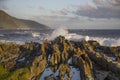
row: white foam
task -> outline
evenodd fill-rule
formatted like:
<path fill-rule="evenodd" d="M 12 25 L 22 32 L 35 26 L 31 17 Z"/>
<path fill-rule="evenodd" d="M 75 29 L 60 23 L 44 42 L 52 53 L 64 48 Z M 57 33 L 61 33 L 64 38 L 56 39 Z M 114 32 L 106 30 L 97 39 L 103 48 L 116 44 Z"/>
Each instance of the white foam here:
<path fill-rule="evenodd" d="M 21 41 L 9 40 L 0 40 L 0 42 L 5 43 L 9 42 L 13 42 L 19 44 L 24 44 L 26 42 Z"/>
<path fill-rule="evenodd" d="M 52 34 L 47 37 L 47 39 L 52 40 L 54 40 L 57 36 L 62 35 L 60 36 L 64 36 L 68 34 L 68 32 L 65 27 L 61 28 L 63 27 L 60 27 L 58 28 L 52 32 Z"/>
<path fill-rule="evenodd" d="M 96 37 L 90 37 L 91 40 L 95 40 L 99 42 L 101 45 L 108 46 L 120 46 L 120 38 L 117 39 L 109 38 Z"/>
<path fill-rule="evenodd" d="M 32 42 L 30 41 L 42 43 L 46 38 L 49 40 L 53 40 L 57 37 L 60 36 L 60 35 L 65 37 L 66 39 L 71 40 L 77 41 L 86 40 L 86 41 L 90 40 L 94 40 L 98 41 L 101 45 L 108 46 L 120 46 L 120 38 L 111 38 L 97 37 L 92 37 L 87 35 L 85 36 L 79 34 L 73 33 L 69 33 L 67 29 L 68 28 L 62 27 L 60 27 L 58 28 L 52 32 L 52 34 L 47 35 L 49 34 L 47 34 L 36 32 L 25 31 L 21 34 L 26 34 L 27 32 L 28 36 L 24 37 L 25 38 L 19 37 L 14 38 L 11 36 L 7 37 L 6 39 L 5 35 L 0 34 L 0 37 L 1 37 L 5 37 L 5 39 L 3 38 L 4 39 L 1 38 L 1 40 L 0 41 L 5 42 L 15 42 L 19 44 L 22 44 L 26 42 Z M 17 33 L 19 33 L 18 31 Z"/>
<path fill-rule="evenodd" d="M 40 34 L 36 32 L 33 32 L 32 35 L 33 39 L 34 38 L 40 37 Z"/>
<path fill-rule="evenodd" d="M 77 41 L 86 40 L 86 41 L 90 40 L 94 40 L 98 41 L 101 45 L 108 46 L 120 46 L 120 38 L 114 39 L 115 38 L 110 38 L 96 37 L 91 37 L 86 35 L 86 36 L 75 34 L 77 33 L 69 33 L 67 29 L 65 28 L 61 28 L 61 27 L 53 31 L 53 33 L 47 37 L 47 39 L 52 40 L 61 35 L 62 37 L 63 35 L 66 39 L 71 40 Z"/>
<path fill-rule="evenodd" d="M 89 36 L 85 36 L 85 40 L 88 41 L 89 40 Z"/>

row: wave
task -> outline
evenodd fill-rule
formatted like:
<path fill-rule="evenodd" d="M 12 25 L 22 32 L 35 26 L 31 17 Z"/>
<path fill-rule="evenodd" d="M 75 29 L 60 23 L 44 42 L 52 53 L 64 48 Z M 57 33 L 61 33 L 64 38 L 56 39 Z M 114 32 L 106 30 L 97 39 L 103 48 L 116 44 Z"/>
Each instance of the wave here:
<path fill-rule="evenodd" d="M 42 36 L 39 34 L 41 33 L 34 32 L 33 31 L 32 36 L 34 38 Z"/>
<path fill-rule="evenodd" d="M 38 42 L 41 43 L 46 39 L 50 40 L 54 40 L 56 37 L 60 36 L 60 35 L 65 37 L 66 39 L 76 41 L 87 40 L 85 41 L 93 40 L 98 41 L 101 45 L 106 46 L 120 46 L 120 40 L 119 36 L 118 38 L 114 38 L 98 37 L 94 37 L 86 35 L 82 35 L 75 33 L 71 33 L 66 29 L 68 28 L 63 27 L 59 27 L 50 34 L 46 34 L 42 32 L 30 31 L 19 31 L 13 34 L 11 32 L 9 33 L 4 34 L 0 34 L 0 41 L 3 42 L 14 42 L 20 44 L 22 44 L 26 42 L 32 42 L 30 41 L 34 42 Z"/>
<path fill-rule="evenodd" d="M 86 40 L 86 41 L 90 40 L 94 40 L 99 42 L 101 44 L 99 45 L 108 46 L 120 46 L 120 38 L 115 39 L 113 38 L 108 38 L 100 37 L 96 37 L 86 36 L 88 35 L 84 36 L 79 34 L 73 33 L 69 33 L 67 29 L 65 28 L 60 28 L 62 27 L 58 28 L 52 32 L 52 34 L 47 37 L 45 37 L 49 40 L 53 40 L 57 37 L 60 36 L 60 35 L 65 37 L 66 39 L 76 41 Z"/>
<path fill-rule="evenodd" d="M 0 34 L 0 37 L 3 37 L 4 35 L 5 34 Z"/>

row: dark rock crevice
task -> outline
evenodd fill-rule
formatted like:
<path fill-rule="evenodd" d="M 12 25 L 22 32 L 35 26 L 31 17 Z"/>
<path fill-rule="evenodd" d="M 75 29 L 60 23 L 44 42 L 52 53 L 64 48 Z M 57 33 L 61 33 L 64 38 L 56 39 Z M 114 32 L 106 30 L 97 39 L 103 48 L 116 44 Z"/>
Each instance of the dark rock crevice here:
<path fill-rule="evenodd" d="M 0 74 L 0 79 L 5 80 L 38 80 L 43 74 L 46 68 L 50 68 L 53 73 L 53 74 L 48 75 L 44 75 L 47 76 L 43 79 L 48 80 L 72 80 L 74 73 L 72 70 L 71 66 L 77 69 L 78 68 L 80 73 L 79 76 L 81 79 L 82 80 L 119 80 L 120 78 L 120 60 L 119 62 L 120 56 L 119 57 L 120 52 L 120 48 L 118 47 L 110 47 L 102 46 L 96 41 L 88 41 L 82 40 L 84 41 L 78 41 L 78 42 L 66 40 L 63 36 L 60 36 L 55 39 L 56 40 L 50 41 L 46 40 L 41 44 L 33 42 L 29 43 L 26 43 L 22 45 L 17 44 L 13 43 L 0 43 L 0 70 L 2 70 Z M 58 72 L 58 73 L 56 76 L 55 73 Z"/>

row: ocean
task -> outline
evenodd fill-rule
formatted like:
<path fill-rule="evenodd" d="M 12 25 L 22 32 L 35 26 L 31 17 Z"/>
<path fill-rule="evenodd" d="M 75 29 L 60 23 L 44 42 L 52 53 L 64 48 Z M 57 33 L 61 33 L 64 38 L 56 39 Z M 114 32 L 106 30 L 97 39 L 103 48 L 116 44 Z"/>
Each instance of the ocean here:
<path fill-rule="evenodd" d="M 37 42 L 41 43 L 46 39 L 52 40 L 56 37 L 60 35 L 65 36 L 65 38 L 71 40 L 75 40 L 79 41 L 84 39 L 87 40 L 94 40 L 98 41 L 101 45 L 110 46 L 120 46 L 120 32 L 119 28 L 118 30 L 88 30 L 84 29 L 86 30 L 80 29 L 71 29 L 60 28 L 53 30 L 54 29 L 40 30 L 0 30 L 0 41 L 3 42 L 15 42 L 19 44 L 22 44 L 26 42 Z"/>

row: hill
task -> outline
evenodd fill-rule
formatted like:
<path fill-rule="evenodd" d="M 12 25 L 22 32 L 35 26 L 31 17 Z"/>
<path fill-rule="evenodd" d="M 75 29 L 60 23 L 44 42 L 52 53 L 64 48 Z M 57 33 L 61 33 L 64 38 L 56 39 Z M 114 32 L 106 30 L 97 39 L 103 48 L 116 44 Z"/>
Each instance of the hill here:
<path fill-rule="evenodd" d="M 1 10 L 0 11 L 0 29 L 49 29 L 49 27 L 43 24 L 41 24 L 37 22 L 30 20 L 18 19 L 14 17 L 11 16 L 5 12 Z"/>

